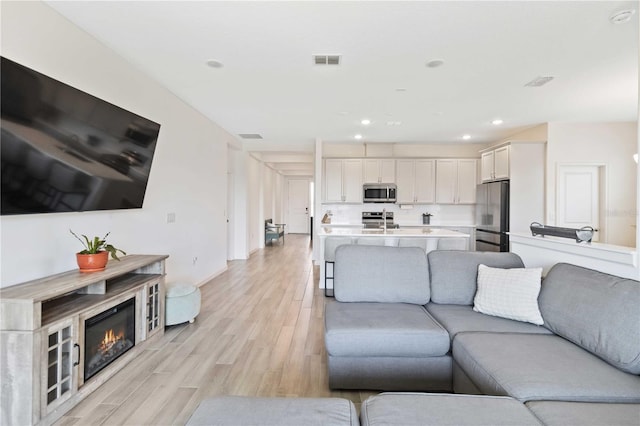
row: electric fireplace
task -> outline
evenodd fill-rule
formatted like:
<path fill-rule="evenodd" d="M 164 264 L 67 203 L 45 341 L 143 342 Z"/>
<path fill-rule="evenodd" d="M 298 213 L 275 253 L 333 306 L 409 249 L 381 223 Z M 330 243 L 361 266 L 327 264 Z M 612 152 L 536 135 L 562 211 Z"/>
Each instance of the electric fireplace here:
<path fill-rule="evenodd" d="M 95 316 L 85 320 L 84 375 L 84 380 L 86 381 L 130 349 L 135 345 L 135 298 L 132 298 Z"/>

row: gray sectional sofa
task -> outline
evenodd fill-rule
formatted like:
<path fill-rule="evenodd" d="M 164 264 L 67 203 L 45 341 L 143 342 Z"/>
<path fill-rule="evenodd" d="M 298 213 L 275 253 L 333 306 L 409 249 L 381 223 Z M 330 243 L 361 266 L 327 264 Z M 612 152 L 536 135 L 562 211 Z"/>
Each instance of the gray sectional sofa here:
<path fill-rule="evenodd" d="M 522 403 L 545 424 L 597 424 L 608 418 L 610 424 L 640 424 L 640 282 L 610 275 L 569 264 L 556 264 L 544 279 L 537 302 L 544 324 L 538 325 L 474 312 L 474 304 L 479 264 L 501 269 L 524 268 L 522 261 L 516 254 L 455 251 L 434 251 L 427 255 L 419 248 L 347 245 L 337 248 L 334 281 L 335 300 L 327 301 L 325 312 L 325 340 L 328 356 L 329 384 L 332 389 L 370 389 L 388 391 L 436 391 L 510 397 Z"/>
<path fill-rule="evenodd" d="M 535 309 L 542 320 L 542 326 L 477 312 L 476 293 L 479 287 L 479 265 L 486 265 L 498 271 L 519 271 L 525 266 L 516 254 L 454 251 L 434 251 L 427 255 L 419 248 L 349 245 L 339 247 L 336 252 L 334 281 L 335 299 L 327 301 L 325 312 L 325 340 L 328 358 L 330 388 L 394 390 L 369 397 L 361 406 L 359 419 L 353 402 L 342 398 L 294 398 L 216 397 L 202 401 L 189 420 L 187 425 L 259 425 L 428 426 L 574 426 L 640 426 L 640 282 L 626 279 L 567 264 L 558 264 L 551 269 L 534 296 Z M 506 280 L 506 286 L 522 285 Z"/>

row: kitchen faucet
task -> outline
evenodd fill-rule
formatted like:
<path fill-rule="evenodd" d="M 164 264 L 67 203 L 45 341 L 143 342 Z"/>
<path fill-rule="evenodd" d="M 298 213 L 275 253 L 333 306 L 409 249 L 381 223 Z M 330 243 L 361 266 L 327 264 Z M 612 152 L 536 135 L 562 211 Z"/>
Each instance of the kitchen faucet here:
<path fill-rule="evenodd" d="M 386 208 L 384 208 L 382 214 L 383 212 L 383 227 L 385 233 L 387 229 L 387 221 Z"/>

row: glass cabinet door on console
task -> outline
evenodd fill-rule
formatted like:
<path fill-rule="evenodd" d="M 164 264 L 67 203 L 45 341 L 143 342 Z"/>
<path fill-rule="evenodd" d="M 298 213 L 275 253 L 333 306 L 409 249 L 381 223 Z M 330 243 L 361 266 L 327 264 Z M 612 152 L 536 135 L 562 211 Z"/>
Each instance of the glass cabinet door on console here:
<path fill-rule="evenodd" d="M 42 416 L 46 415 L 72 396 L 77 390 L 77 367 L 80 355 L 77 340 L 77 316 L 46 327 L 43 332 L 43 342 L 42 346 L 45 354 L 42 358 L 43 365 L 41 369 L 42 373 Z"/>
<path fill-rule="evenodd" d="M 146 296 L 146 304 L 147 308 L 146 317 L 146 334 L 147 338 L 154 334 L 162 327 L 161 314 L 161 309 L 163 309 L 163 305 L 160 292 L 160 283 L 156 281 L 147 285 Z"/>

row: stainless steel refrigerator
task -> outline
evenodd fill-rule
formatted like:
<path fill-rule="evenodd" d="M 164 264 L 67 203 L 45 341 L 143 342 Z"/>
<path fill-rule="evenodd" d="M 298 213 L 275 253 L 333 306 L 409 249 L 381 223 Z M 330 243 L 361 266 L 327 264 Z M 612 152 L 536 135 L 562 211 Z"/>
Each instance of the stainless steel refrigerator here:
<path fill-rule="evenodd" d="M 509 181 L 500 181 L 496 182 L 486 183 L 477 186 L 476 225 L 476 251 L 486 251 L 505 252 L 509 251 L 509 239 L 507 233 L 509 230 Z"/>

